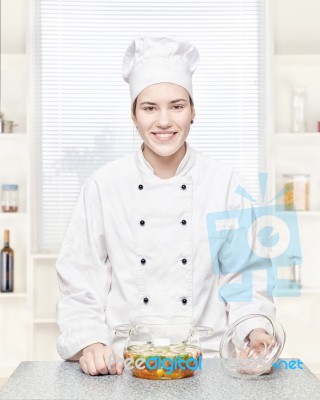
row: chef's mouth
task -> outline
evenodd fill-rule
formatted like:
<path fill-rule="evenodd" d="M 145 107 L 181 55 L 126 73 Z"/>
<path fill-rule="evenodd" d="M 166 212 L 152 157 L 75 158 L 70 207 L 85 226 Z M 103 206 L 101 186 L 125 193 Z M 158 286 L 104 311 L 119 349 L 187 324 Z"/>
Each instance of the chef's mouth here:
<path fill-rule="evenodd" d="M 150 132 L 156 137 L 156 139 L 159 141 L 163 142 L 167 142 L 171 140 L 175 136 L 177 132 L 163 133 Z"/>

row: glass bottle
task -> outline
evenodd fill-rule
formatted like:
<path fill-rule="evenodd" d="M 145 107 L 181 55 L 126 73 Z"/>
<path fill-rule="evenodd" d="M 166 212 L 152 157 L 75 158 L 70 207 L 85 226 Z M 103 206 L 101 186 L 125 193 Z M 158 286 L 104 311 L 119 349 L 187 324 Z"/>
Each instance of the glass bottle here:
<path fill-rule="evenodd" d="M 0 111 L 0 133 L 4 133 L 4 113 Z"/>
<path fill-rule="evenodd" d="M 292 133 L 302 133 L 307 131 L 306 120 L 306 95 L 304 87 L 294 87 L 292 90 Z"/>
<path fill-rule="evenodd" d="M 2 202 L 2 211 L 5 212 L 17 212 L 18 210 L 18 185 L 14 184 L 5 184 L 3 185 L 2 186 L 2 199 L 1 204 Z"/>
<path fill-rule="evenodd" d="M 1 292 L 13 292 L 14 286 L 14 251 L 10 248 L 9 243 L 9 237 L 10 231 L 5 229 L 4 234 L 4 246 L 1 251 L 1 256 L 0 260 L 1 264 L 0 268 L 1 288 Z"/>

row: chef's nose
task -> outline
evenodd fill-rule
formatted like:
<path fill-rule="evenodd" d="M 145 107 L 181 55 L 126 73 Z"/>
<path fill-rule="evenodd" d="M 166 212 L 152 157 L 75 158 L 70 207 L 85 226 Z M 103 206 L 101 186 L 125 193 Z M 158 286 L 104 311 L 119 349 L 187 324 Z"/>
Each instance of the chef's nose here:
<path fill-rule="evenodd" d="M 159 117 L 156 123 L 157 123 L 157 125 L 164 128 L 164 127 L 171 126 L 172 124 L 172 123 L 169 113 L 165 111 L 161 111 L 158 117 Z"/>

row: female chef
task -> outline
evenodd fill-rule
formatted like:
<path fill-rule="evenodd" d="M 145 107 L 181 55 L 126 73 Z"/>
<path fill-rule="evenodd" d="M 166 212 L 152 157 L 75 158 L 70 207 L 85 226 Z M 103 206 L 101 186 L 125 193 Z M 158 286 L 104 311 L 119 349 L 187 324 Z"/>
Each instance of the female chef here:
<path fill-rule="evenodd" d="M 56 348 L 63 359 L 79 360 L 82 370 L 89 375 L 122 373 L 124 365 L 120 362 L 108 364 L 109 356 L 114 353 L 117 357 L 123 354 L 124 339 L 112 335 L 113 326 L 129 323 L 131 319 L 141 315 L 184 316 L 195 319 L 197 324 L 214 327 L 214 336 L 202 340 L 203 357 L 217 357 L 221 337 L 226 328 L 237 319 L 248 314 L 257 313 L 274 317 L 275 310 L 273 300 L 266 293 L 265 282 L 258 277 L 254 285 L 253 301 L 230 301 L 219 294 L 220 287 L 241 277 L 241 273 L 213 274 L 206 220 L 207 213 L 246 207 L 243 198 L 235 192 L 240 180 L 232 169 L 193 149 L 186 140 L 195 117 L 192 88 L 192 76 L 199 61 L 198 50 L 188 42 L 166 37 L 139 37 L 131 43 L 125 54 L 123 64 L 123 78 L 129 84 L 132 108 L 132 119 L 143 141 L 142 145 L 134 153 L 109 163 L 96 170 L 84 183 L 60 251 L 56 266 L 62 297 L 57 306 L 57 321 L 61 332 Z M 259 347 L 271 337 L 260 327 L 249 332 L 250 345 Z M 219 263 L 227 270 L 229 257 L 225 251 L 219 255 Z M 243 269 L 255 267 L 243 259 Z"/>

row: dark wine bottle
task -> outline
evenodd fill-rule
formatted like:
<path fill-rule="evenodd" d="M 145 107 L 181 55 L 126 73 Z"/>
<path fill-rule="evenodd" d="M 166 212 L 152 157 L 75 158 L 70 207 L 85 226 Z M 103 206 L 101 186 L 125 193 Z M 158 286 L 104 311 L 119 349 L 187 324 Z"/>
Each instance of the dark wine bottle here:
<path fill-rule="evenodd" d="M 10 248 L 9 243 L 9 237 L 10 231 L 5 229 L 4 234 L 4 246 L 0 253 L 1 255 L 0 261 L 1 263 L 0 273 L 1 281 L 1 292 L 13 292 L 14 288 L 14 251 Z"/>

